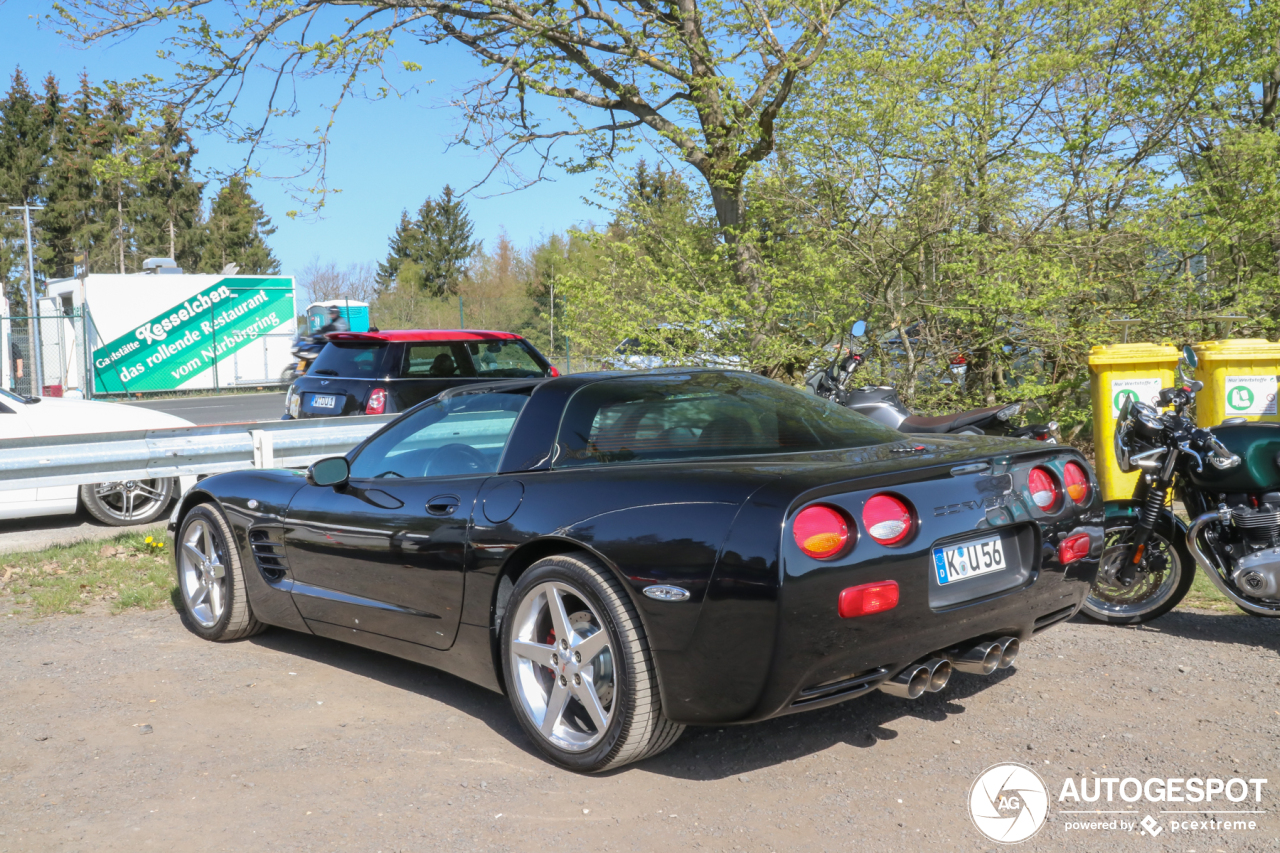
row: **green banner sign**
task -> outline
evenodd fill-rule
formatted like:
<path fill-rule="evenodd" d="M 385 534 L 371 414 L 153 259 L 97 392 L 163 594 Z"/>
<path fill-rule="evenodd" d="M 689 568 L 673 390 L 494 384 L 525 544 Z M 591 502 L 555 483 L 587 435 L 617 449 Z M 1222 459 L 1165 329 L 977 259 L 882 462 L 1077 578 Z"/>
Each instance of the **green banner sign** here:
<path fill-rule="evenodd" d="M 293 291 L 287 278 L 226 279 L 192 296 L 94 351 L 95 389 L 99 394 L 177 389 L 259 337 L 284 325 L 291 330 L 294 317 Z"/>

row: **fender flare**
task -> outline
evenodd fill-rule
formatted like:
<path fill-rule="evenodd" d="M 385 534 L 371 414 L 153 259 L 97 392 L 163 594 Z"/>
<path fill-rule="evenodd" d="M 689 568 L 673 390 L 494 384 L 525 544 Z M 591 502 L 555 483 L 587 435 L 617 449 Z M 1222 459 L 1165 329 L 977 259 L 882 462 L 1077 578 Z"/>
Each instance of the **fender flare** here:
<path fill-rule="evenodd" d="M 1106 501 L 1104 505 L 1105 523 L 1109 524 L 1115 521 L 1137 519 L 1144 502 L 1130 499 Z M 1162 508 L 1158 524 L 1170 524 L 1180 532 L 1179 544 L 1185 543 L 1188 526 L 1167 507 Z"/>

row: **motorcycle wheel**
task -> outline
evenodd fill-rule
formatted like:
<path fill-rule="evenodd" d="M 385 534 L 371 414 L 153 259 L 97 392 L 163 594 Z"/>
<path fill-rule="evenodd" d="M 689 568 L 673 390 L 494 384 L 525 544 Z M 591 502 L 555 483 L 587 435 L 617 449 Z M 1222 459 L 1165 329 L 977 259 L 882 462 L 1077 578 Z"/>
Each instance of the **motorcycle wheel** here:
<path fill-rule="evenodd" d="M 1145 564 L 1152 567 L 1162 562 L 1164 567 L 1141 571 L 1129 587 L 1106 582 L 1106 574 L 1116 562 L 1123 559 L 1134 533 L 1133 526 L 1127 524 L 1106 527 L 1103 553 L 1098 576 L 1082 608 L 1082 612 L 1094 620 L 1111 624 L 1136 624 L 1151 621 L 1173 609 L 1186 595 L 1194 578 L 1195 563 L 1184 543 L 1170 540 L 1158 530 L 1153 531 L 1147 543 Z"/>

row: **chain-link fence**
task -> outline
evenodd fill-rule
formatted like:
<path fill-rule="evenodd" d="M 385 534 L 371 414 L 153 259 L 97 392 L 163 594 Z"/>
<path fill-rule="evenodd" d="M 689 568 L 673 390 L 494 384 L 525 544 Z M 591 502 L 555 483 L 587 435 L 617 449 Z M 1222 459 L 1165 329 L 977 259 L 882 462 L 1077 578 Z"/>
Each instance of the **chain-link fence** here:
<path fill-rule="evenodd" d="M 87 344 L 88 339 L 86 317 L 82 309 L 77 308 L 65 313 L 38 316 L 0 316 L 0 381 L 5 389 L 23 395 L 60 396 L 70 393 L 92 397 L 92 355 Z"/>

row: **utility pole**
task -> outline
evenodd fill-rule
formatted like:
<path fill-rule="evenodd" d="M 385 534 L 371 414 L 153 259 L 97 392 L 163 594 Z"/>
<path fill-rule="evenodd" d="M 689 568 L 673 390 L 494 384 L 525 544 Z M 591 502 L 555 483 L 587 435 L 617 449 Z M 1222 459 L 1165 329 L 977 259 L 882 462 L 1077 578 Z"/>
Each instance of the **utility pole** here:
<path fill-rule="evenodd" d="M 43 209 L 43 206 L 34 206 L 24 201 L 23 206 L 10 206 L 10 210 L 23 210 L 26 235 L 29 287 L 29 295 L 32 317 L 28 320 L 31 329 L 30 344 L 33 351 L 33 396 L 38 396 L 43 389 L 42 360 L 40 333 L 39 307 L 35 290 L 33 250 L 30 217 L 30 211 L 34 209 Z"/>

